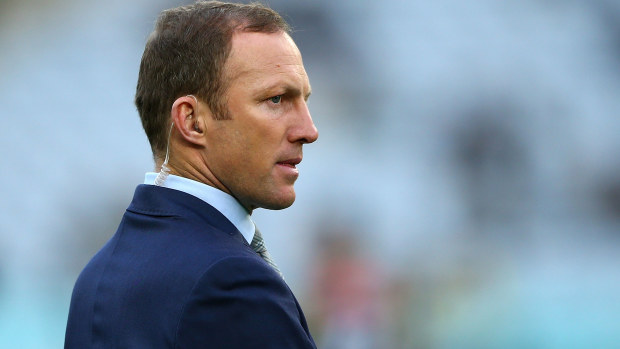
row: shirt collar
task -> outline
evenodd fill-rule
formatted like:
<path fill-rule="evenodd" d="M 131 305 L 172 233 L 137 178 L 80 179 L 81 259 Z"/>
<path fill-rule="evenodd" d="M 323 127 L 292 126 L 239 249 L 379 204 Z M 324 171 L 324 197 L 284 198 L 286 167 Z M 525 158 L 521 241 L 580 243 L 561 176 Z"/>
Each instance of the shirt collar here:
<path fill-rule="evenodd" d="M 167 188 L 181 191 L 194 196 L 204 201 L 215 208 L 227 218 L 239 231 L 248 243 L 252 241 L 255 231 L 255 226 L 249 214 L 241 204 L 232 196 L 220 190 L 200 182 L 174 175 L 169 175 L 166 179 L 162 186 Z M 158 173 L 150 172 L 146 172 L 144 184 L 154 185 L 155 179 Z"/>

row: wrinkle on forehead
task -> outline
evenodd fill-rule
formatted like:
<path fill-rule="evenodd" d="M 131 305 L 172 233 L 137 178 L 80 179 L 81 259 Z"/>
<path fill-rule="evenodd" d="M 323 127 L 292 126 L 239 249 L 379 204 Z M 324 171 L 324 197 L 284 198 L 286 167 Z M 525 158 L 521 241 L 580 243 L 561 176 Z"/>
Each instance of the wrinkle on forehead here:
<path fill-rule="evenodd" d="M 271 75 L 286 75 L 293 74 L 298 76 L 302 79 L 307 79 L 307 75 L 304 68 L 300 52 L 288 34 L 281 32 L 276 33 L 236 33 L 233 37 L 233 43 L 230 56 L 226 63 L 226 71 L 228 82 L 232 82 L 242 77 L 251 80 L 264 78 Z M 272 46 L 273 50 L 265 49 L 264 45 Z M 283 36 L 287 40 L 281 40 Z"/>

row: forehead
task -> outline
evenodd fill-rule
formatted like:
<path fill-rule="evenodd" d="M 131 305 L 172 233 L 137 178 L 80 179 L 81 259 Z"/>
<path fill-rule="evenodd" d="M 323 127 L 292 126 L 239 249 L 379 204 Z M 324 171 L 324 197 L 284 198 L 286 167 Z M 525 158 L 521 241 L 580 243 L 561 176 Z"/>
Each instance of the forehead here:
<path fill-rule="evenodd" d="M 290 36 L 284 32 L 268 33 L 244 32 L 238 32 L 233 35 L 231 52 L 225 65 L 225 71 L 230 83 L 235 84 L 265 84 L 282 80 L 292 84 L 297 84 L 302 90 L 310 90 L 308 78 L 304 68 L 301 55 L 299 50 Z"/>

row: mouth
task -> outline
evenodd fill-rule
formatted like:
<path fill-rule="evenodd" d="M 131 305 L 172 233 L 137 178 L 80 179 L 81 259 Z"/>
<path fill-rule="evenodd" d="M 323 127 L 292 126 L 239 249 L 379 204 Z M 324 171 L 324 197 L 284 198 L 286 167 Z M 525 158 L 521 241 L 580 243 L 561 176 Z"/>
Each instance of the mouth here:
<path fill-rule="evenodd" d="M 291 168 L 296 168 L 296 164 L 297 166 L 302 160 L 301 156 L 296 158 L 293 158 L 278 162 L 277 161 L 277 165 L 283 166 Z"/>

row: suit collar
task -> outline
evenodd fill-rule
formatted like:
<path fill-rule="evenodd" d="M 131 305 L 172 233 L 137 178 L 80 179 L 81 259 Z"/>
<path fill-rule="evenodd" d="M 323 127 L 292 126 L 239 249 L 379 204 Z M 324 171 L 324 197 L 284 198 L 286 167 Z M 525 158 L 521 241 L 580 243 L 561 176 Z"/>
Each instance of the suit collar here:
<path fill-rule="evenodd" d="M 236 227 L 220 212 L 212 206 L 200 199 L 184 192 L 159 186 L 141 184 L 136 187 L 133 199 L 127 210 L 136 213 L 153 216 L 166 217 L 178 217 L 201 220 L 206 224 L 210 225 L 226 233 L 248 245 L 248 243 Z"/>
<path fill-rule="evenodd" d="M 255 231 L 255 227 L 248 212 L 239 202 L 236 198 L 220 190 L 206 184 L 187 178 L 170 174 L 165 180 L 161 186 L 172 189 L 178 190 L 194 196 L 204 201 L 213 207 L 226 217 L 231 222 L 232 222 L 244 237 L 248 243 L 252 241 Z M 158 173 L 148 172 L 145 176 L 144 184 L 154 184 Z"/>

